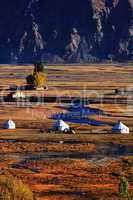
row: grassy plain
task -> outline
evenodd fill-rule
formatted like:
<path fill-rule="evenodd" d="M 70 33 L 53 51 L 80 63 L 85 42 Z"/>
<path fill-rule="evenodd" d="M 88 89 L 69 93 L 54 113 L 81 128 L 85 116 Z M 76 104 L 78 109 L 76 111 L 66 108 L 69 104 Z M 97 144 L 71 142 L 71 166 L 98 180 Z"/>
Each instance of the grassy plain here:
<path fill-rule="evenodd" d="M 0 168 L 1 176 L 5 175 L 18 177 L 22 179 L 24 183 L 28 184 L 36 195 L 38 200 L 114 200 L 119 198 L 118 193 L 118 188 L 120 175 L 124 174 L 129 182 L 129 192 L 133 193 L 133 111 L 133 92 L 122 95 L 116 93 L 116 89 L 123 88 L 130 92 L 133 87 L 133 66 L 114 65 L 66 66 L 47 66 L 46 70 L 48 90 L 40 91 L 23 91 L 29 100 L 25 102 L 9 102 L 7 97 L 11 92 L 10 85 L 24 86 L 26 83 L 25 79 L 28 74 L 32 73 L 33 66 L 6 66 L 0 66 Z M 75 135 L 48 133 L 48 131 L 59 116 L 67 117 L 67 121 L 76 131 Z M 112 134 L 112 127 L 119 119 L 130 128 L 130 135 Z M 77 101 L 81 102 L 86 101 L 87 114 L 79 113 L 76 108 L 71 109 L 70 104 Z M 7 119 L 11 119 L 15 121 L 17 130 L 3 130 L 3 124 Z M 73 113 L 77 112 L 78 119 L 73 119 Z M 39 132 L 42 128 L 44 133 Z M 79 120 L 79 115 L 83 119 Z"/>

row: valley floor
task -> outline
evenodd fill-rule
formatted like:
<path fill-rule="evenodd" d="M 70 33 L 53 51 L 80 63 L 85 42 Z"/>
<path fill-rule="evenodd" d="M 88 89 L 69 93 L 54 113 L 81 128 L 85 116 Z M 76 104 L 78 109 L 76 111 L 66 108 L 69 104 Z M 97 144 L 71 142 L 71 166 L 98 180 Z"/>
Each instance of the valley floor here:
<path fill-rule="evenodd" d="M 114 200 L 119 198 L 118 191 L 119 181 L 122 174 L 126 177 L 129 182 L 129 192 L 133 194 L 133 98 L 133 66 L 106 66 L 102 65 L 92 66 L 46 66 L 48 90 L 42 91 L 23 91 L 27 97 L 27 101 L 23 102 L 10 102 L 7 97 L 11 92 L 10 85 L 24 86 L 26 83 L 25 79 L 28 74 L 32 73 L 33 66 L 6 66 L 0 66 L 0 170 L 1 174 L 17 176 L 30 186 L 36 195 L 38 200 Z M 63 119 L 76 130 L 76 134 L 72 135 L 51 133 L 47 133 L 57 119 Z M 130 128 L 130 135 L 112 134 L 112 127 L 119 119 Z M 8 119 L 12 119 L 16 124 L 17 130 L 3 130 L 3 123 Z M 85 103 L 85 109 L 76 107 L 75 102 Z M 122 94 L 115 93 L 117 89 L 127 91 Z"/>

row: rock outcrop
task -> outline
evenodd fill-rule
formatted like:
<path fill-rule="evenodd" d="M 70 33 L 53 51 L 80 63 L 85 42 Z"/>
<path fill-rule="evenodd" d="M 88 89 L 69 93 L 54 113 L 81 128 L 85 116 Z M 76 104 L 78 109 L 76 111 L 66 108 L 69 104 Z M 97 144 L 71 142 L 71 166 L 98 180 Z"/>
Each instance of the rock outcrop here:
<path fill-rule="evenodd" d="M 38 61 L 51 62 L 53 63 L 76 62 L 82 63 L 103 61 L 111 58 L 118 61 L 127 61 L 133 59 L 133 0 L 76 0 L 70 1 L 54 0 L 24 0 L 22 2 L 15 0 L 12 2 L 5 0 L 2 7 L 0 9 L 0 25 L 1 29 L 0 36 L 0 62 L 10 63 L 15 62 L 21 63 L 24 62 L 29 63 Z"/>

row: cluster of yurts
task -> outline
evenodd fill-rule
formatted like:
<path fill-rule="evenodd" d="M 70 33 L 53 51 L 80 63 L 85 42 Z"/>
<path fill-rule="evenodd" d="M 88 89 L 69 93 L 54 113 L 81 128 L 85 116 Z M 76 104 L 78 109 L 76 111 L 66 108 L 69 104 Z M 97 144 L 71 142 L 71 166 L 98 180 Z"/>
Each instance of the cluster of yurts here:
<path fill-rule="evenodd" d="M 28 89 L 39 89 L 39 90 L 43 89 L 47 89 L 46 83 L 46 79 L 45 70 L 43 64 L 39 63 L 40 64 L 35 64 L 35 65 L 34 69 L 33 74 L 29 75 L 26 79 L 27 81 Z M 58 120 L 53 126 L 53 131 L 57 131 L 66 133 L 70 133 L 74 134 L 75 133 L 74 129 L 71 128 L 67 123 L 62 120 Z M 113 133 L 117 133 L 128 134 L 129 132 L 129 128 L 121 122 L 119 121 L 113 126 L 112 131 Z M 4 128 L 7 129 L 16 129 L 15 121 L 9 120 L 4 123 Z M 18 91 L 14 93 L 12 93 L 12 98 L 17 99 L 21 99 L 25 98 L 25 96 L 22 91 Z"/>
<path fill-rule="evenodd" d="M 53 126 L 53 130 L 52 128 L 53 131 L 58 131 L 64 133 L 70 133 L 74 134 L 75 133 L 74 129 L 73 129 L 66 123 L 62 120 L 58 120 Z M 112 133 L 118 133 L 125 134 L 129 134 L 129 128 L 121 122 L 119 122 L 115 124 L 112 129 Z M 5 122 L 4 125 L 4 129 L 12 129 L 10 130 L 16 129 L 16 125 L 14 121 L 10 120 L 9 120 Z"/>

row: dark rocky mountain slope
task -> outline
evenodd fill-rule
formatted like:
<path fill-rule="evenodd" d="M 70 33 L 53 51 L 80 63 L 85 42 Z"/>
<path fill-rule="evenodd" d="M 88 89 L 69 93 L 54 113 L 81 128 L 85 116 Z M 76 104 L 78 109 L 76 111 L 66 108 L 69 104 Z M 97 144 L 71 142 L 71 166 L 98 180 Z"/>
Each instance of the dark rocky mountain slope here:
<path fill-rule="evenodd" d="M 19 63 L 23 62 L 28 63 L 40 61 L 52 63 L 79 63 L 100 62 L 108 59 L 112 60 L 113 59 L 119 61 L 127 61 L 133 59 L 133 0 L 58 0 L 22 0 L 24 1 L 16 0 L 11 1 L 7 0 L 4 0 L 0 7 L 0 63 L 12 63 L 14 62 Z"/>

